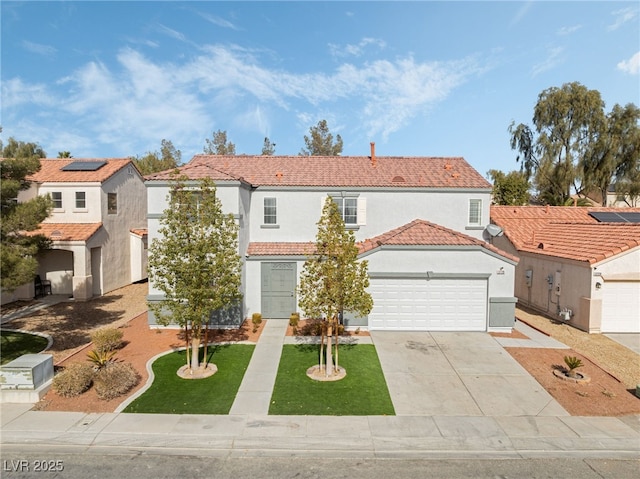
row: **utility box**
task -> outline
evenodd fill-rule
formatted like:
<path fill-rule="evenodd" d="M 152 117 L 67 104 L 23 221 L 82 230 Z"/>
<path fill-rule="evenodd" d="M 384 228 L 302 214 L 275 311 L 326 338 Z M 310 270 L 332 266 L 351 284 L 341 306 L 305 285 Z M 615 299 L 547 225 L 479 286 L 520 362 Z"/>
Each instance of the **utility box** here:
<path fill-rule="evenodd" d="M 525 271 L 525 280 L 527 288 L 532 286 L 532 281 L 533 271 L 529 269 Z"/>
<path fill-rule="evenodd" d="M 52 354 L 26 354 L 0 367 L 0 390 L 35 390 L 52 380 L 54 375 L 53 358 Z"/>

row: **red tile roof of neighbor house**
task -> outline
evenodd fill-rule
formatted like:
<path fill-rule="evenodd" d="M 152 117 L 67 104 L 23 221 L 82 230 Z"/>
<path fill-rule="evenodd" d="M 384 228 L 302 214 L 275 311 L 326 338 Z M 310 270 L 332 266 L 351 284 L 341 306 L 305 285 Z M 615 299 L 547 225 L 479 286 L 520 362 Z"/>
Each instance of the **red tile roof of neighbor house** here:
<path fill-rule="evenodd" d="M 640 224 L 630 223 L 602 223 L 590 215 L 591 212 L 631 212 L 640 213 L 640 208 L 610 208 L 596 207 L 496 206 L 492 205 L 490 214 L 492 222 L 498 225 L 517 250 L 580 261 L 595 263 L 640 245 Z"/>
<path fill-rule="evenodd" d="M 97 182 L 101 183 L 105 181 L 118 171 L 130 164 L 135 167 L 131 159 L 127 158 L 115 159 L 110 158 L 88 159 L 66 158 L 68 159 L 41 159 L 41 169 L 37 172 L 27 177 L 27 180 L 40 183 L 49 182 Z M 106 162 L 106 164 L 95 171 L 65 171 L 61 169 L 72 162 Z"/>
<path fill-rule="evenodd" d="M 371 251 L 381 246 L 397 245 L 416 246 L 444 246 L 481 247 L 514 261 L 518 262 L 518 258 L 503 251 L 488 243 L 458 232 L 423 220 L 415 220 L 410 223 L 370 239 L 357 243 L 360 254 Z M 272 243 L 266 242 L 250 243 L 247 253 L 249 256 L 264 255 L 312 255 L 315 251 L 315 243 L 307 242 L 277 242 Z"/>
<path fill-rule="evenodd" d="M 134 228 L 130 230 L 130 232 L 138 236 L 142 237 L 147 235 L 148 233 L 148 229 L 144 228 Z"/>
<path fill-rule="evenodd" d="M 102 223 L 41 223 L 39 229 L 32 231 L 30 231 L 26 234 L 33 235 L 41 234 L 49 239 L 55 241 L 87 241 L 102 227 Z"/>
<path fill-rule="evenodd" d="M 466 188 L 491 189 L 490 183 L 484 178 L 461 157 L 387 157 L 351 156 L 246 156 L 196 155 L 190 162 L 179 169 L 181 173 L 192 179 L 207 177 L 217 180 L 230 180 L 243 181 L 255 186 L 394 187 L 415 188 L 420 187 L 443 188 Z M 174 169 L 146 176 L 145 181 L 171 180 Z"/>

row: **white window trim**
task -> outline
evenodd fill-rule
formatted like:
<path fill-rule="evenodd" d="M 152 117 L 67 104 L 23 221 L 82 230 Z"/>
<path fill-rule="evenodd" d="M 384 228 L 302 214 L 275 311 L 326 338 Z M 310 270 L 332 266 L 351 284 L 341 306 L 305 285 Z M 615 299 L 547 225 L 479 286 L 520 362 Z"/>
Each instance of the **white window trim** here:
<path fill-rule="evenodd" d="M 263 197 L 262 218 L 262 227 L 267 228 L 279 228 L 278 219 L 278 202 L 277 197 L 271 197 Z M 273 199 L 275 203 L 274 208 L 275 206 L 275 223 L 265 223 L 266 209 L 266 199 Z"/>
<path fill-rule="evenodd" d="M 482 199 L 472 198 L 474 199 L 469 199 L 467 222 L 469 227 L 482 227 Z M 476 222 L 471 222 L 472 209 L 472 205 L 477 205 L 477 215 L 478 217 Z"/>
<path fill-rule="evenodd" d="M 86 191 L 78 191 L 74 192 L 74 207 L 73 211 L 76 212 L 86 212 L 88 211 L 87 202 L 87 196 Z M 83 193 L 84 195 L 84 202 L 85 206 L 83 207 L 79 207 L 78 205 L 78 201 L 77 194 L 79 193 Z"/>
<path fill-rule="evenodd" d="M 360 194 L 351 194 L 343 192 L 341 193 L 330 194 L 321 198 L 321 213 L 325 203 L 327 197 L 335 198 L 348 199 L 357 199 L 356 212 L 356 223 L 345 223 L 345 227 L 348 229 L 357 229 L 361 226 L 365 226 L 366 222 L 367 214 L 366 216 L 367 205 L 366 198 L 358 196 Z M 342 212 L 343 219 L 344 221 L 344 215 Z"/>

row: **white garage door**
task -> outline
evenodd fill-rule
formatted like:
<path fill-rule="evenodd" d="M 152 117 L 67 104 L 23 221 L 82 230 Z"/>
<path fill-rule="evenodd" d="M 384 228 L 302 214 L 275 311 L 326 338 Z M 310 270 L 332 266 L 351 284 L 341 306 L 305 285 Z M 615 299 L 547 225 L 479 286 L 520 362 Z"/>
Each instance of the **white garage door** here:
<path fill-rule="evenodd" d="M 487 281 L 483 279 L 394 279 L 372 278 L 369 289 L 374 301 L 373 309 L 369 315 L 369 328 L 373 330 L 452 331 L 485 331 L 487 314 Z"/>
<path fill-rule="evenodd" d="M 601 331 L 605 333 L 621 332 L 622 333 L 640 333 L 640 282 L 610 282 L 604 282 L 603 289 L 602 316 Z"/>

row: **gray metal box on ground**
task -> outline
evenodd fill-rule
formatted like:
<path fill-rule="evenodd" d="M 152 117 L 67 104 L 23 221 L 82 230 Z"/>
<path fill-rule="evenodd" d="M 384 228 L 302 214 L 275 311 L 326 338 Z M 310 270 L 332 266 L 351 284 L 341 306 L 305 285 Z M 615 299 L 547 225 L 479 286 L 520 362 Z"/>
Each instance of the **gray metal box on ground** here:
<path fill-rule="evenodd" d="M 53 357 L 51 354 L 26 354 L 0 367 L 0 389 L 35 390 L 52 379 L 54 374 Z"/>

